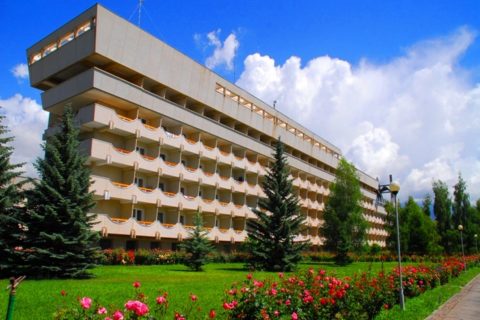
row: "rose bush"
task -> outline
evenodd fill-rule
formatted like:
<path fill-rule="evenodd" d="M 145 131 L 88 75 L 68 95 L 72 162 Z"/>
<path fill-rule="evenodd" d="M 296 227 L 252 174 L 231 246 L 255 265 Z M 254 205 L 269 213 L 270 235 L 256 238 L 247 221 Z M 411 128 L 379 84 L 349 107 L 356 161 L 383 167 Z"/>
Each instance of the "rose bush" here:
<path fill-rule="evenodd" d="M 234 284 L 225 291 L 223 300 L 218 309 L 212 309 L 203 314 L 197 306 L 198 296 L 190 292 L 188 301 L 183 310 L 172 312 L 175 320 L 220 318 L 225 319 L 356 319 L 373 319 L 384 308 L 389 309 L 398 302 L 399 288 L 399 269 L 388 272 L 383 271 L 377 274 L 363 273 L 340 279 L 322 269 L 317 271 L 310 269 L 306 271 L 288 275 L 281 273 L 274 277 L 266 279 L 258 279 L 252 274 L 248 274 L 242 282 Z M 149 303 L 146 296 L 140 292 L 141 284 L 136 280 L 132 285 L 136 294 L 120 307 L 114 307 L 88 297 L 79 298 L 71 305 L 63 304 L 55 314 L 54 319 L 61 320 L 99 319 L 106 320 L 155 320 L 166 319 L 169 302 L 167 292 L 162 291 Z M 417 296 L 430 289 L 447 282 L 453 277 L 457 277 L 465 268 L 464 260 L 468 266 L 480 265 L 480 255 L 463 258 L 449 257 L 434 265 L 407 265 L 402 268 L 404 291 L 407 298 Z M 63 289 L 60 295 L 65 299 L 68 295 Z"/>

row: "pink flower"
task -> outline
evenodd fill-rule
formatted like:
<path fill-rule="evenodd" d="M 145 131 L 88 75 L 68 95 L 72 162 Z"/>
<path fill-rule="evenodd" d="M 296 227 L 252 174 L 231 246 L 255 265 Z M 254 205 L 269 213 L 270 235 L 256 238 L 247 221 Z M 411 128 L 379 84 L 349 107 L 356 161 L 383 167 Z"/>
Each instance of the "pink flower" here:
<path fill-rule="evenodd" d="M 237 306 L 238 302 L 234 300 L 230 303 L 225 302 L 223 305 L 223 308 L 226 310 L 231 310 L 235 308 Z"/>
<path fill-rule="evenodd" d="M 133 284 L 134 289 L 135 288 L 139 288 L 141 285 L 141 283 L 137 281 L 136 280 Z"/>
<path fill-rule="evenodd" d="M 157 304 L 161 304 L 159 305 L 166 303 L 167 301 L 165 297 L 164 296 L 160 296 L 156 298 L 156 299 Z"/>
<path fill-rule="evenodd" d="M 105 307 L 101 307 L 97 310 L 97 314 L 105 314 L 107 313 L 107 309 Z"/>
<path fill-rule="evenodd" d="M 281 313 L 277 310 L 275 310 L 274 313 L 274 315 L 278 317 L 280 314 Z"/>
<path fill-rule="evenodd" d="M 92 299 L 88 297 L 83 297 L 82 299 L 81 297 L 80 303 L 82 307 L 82 308 L 87 309 L 89 309 L 91 307 Z"/>
<path fill-rule="evenodd" d="M 190 294 L 190 297 L 191 301 L 195 302 L 196 300 L 197 302 L 198 297 L 196 295 L 192 294 Z"/>
<path fill-rule="evenodd" d="M 113 315 L 113 320 L 124 320 L 124 316 L 123 316 L 122 312 L 121 312 L 117 310 Z"/>
<path fill-rule="evenodd" d="M 61 290 L 61 294 L 62 296 L 66 296 L 67 294 L 68 293 L 64 290 Z"/>
<path fill-rule="evenodd" d="M 285 305 L 289 306 L 290 304 L 291 306 L 291 302 L 290 299 L 288 299 L 285 301 Z"/>
<path fill-rule="evenodd" d="M 125 304 L 125 308 L 130 311 L 134 311 L 137 316 L 142 316 L 149 312 L 148 306 L 145 304 L 139 301 L 134 301 L 130 300 Z"/>
<path fill-rule="evenodd" d="M 291 319 L 294 320 L 298 320 L 298 316 L 296 312 L 293 312 L 291 315 Z"/>
<path fill-rule="evenodd" d="M 251 273 L 247 275 L 247 279 L 250 280 L 252 279 L 252 274 Z"/>
<path fill-rule="evenodd" d="M 281 272 L 278 274 L 279 278 L 283 278 L 284 277 L 284 273 L 282 272 Z"/>

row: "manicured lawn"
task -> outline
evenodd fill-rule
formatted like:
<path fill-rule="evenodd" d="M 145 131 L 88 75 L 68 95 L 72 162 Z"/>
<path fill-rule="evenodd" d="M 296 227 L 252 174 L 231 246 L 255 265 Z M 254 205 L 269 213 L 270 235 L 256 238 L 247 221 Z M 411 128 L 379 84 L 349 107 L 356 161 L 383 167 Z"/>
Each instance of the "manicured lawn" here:
<path fill-rule="evenodd" d="M 427 291 L 423 294 L 415 298 L 407 300 L 405 306 L 406 310 L 402 312 L 398 306 L 396 306 L 390 310 L 386 310 L 376 317 L 376 320 L 398 319 L 413 320 L 417 319 L 419 320 L 424 319 L 427 317 L 437 309 L 452 296 L 460 291 L 467 283 L 480 273 L 480 267 L 476 267 L 468 270 L 461 276 L 453 279 L 448 283 L 440 287 Z"/>
<path fill-rule="evenodd" d="M 204 272 L 192 272 L 182 265 L 156 266 L 102 266 L 93 270 L 95 278 L 86 280 L 27 280 L 22 283 L 17 292 L 14 319 L 51 319 L 54 312 L 64 299 L 60 293 L 63 289 L 68 293 L 67 298 L 70 302 L 78 297 L 88 296 L 105 304 L 108 308 L 110 304 L 121 306 L 125 301 L 133 296 L 134 292 L 132 285 L 133 281 L 140 281 L 142 285 L 141 289 L 151 301 L 158 295 L 158 290 L 162 289 L 168 291 L 171 304 L 169 308 L 171 312 L 188 302 L 190 292 L 197 295 L 199 300 L 198 304 L 205 310 L 210 310 L 210 308 L 221 309 L 222 305 L 223 292 L 235 281 L 242 281 L 249 272 L 239 263 L 233 264 L 211 264 L 207 265 Z M 382 269 L 381 263 L 363 263 L 359 262 L 345 267 L 340 267 L 327 263 L 317 263 L 301 264 L 299 269 L 307 269 L 311 266 L 315 269 L 324 269 L 340 277 L 351 276 L 355 273 L 371 270 L 376 273 Z M 7 285 L 7 280 L 0 280 L 0 318 L 4 318 L 9 293 L 4 289 Z M 257 272 L 254 277 L 260 279 L 277 276 L 273 273 Z M 394 268 L 396 263 L 390 262 L 383 265 L 387 271 Z"/>

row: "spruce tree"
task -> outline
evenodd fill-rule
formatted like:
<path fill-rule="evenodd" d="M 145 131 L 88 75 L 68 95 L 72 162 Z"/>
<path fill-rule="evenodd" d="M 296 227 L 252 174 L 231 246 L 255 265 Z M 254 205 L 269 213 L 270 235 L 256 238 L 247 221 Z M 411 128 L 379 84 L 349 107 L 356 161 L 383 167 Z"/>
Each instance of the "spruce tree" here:
<path fill-rule="evenodd" d="M 253 267 L 270 271 L 291 271 L 301 259 L 301 252 L 307 248 L 309 244 L 306 242 L 295 242 L 294 239 L 300 232 L 305 218 L 300 213 L 299 201 L 297 196 L 293 192 L 292 180 L 288 177 L 290 173 L 286 156 L 284 152 L 284 145 L 279 139 L 275 145 L 274 160 L 272 167 L 269 169 L 262 186 L 267 198 L 260 198 L 258 204 L 260 210 L 254 209 L 257 219 L 248 221 L 249 250 L 252 258 L 250 262 Z"/>
<path fill-rule="evenodd" d="M 63 115 L 60 132 L 48 138 L 44 146 L 45 156 L 36 160 L 35 166 L 41 179 L 34 182 L 34 188 L 27 193 L 28 221 L 28 231 L 27 244 L 31 253 L 27 258 L 27 266 L 25 273 L 35 277 L 47 277 L 76 278 L 89 276 L 88 270 L 94 266 L 97 255 L 99 234 L 91 229 L 97 216 L 88 212 L 94 206 L 93 195 L 89 190 L 90 184 L 90 171 L 85 165 L 86 158 L 79 153 L 79 130 L 74 126 L 72 110 L 68 108 Z"/>
<path fill-rule="evenodd" d="M 207 255 L 215 249 L 206 235 L 207 231 L 204 230 L 203 225 L 201 214 L 197 211 L 194 222 L 195 227 L 190 234 L 190 237 L 180 244 L 179 248 L 186 251 L 187 255 L 185 259 L 184 264 L 191 269 L 195 271 L 201 271 L 203 266 L 207 260 Z"/>
<path fill-rule="evenodd" d="M 0 278 L 13 275 L 17 275 L 16 269 L 21 263 L 22 240 L 25 235 L 25 230 L 22 218 L 25 209 L 20 205 L 24 199 L 24 195 L 21 188 L 25 181 L 19 181 L 22 171 L 17 171 L 25 164 L 12 164 L 10 161 L 13 151 L 13 147 L 9 144 L 13 141 L 13 137 L 4 136 L 9 132 L 6 126 L 2 125 L 5 117 L 0 114 L 0 257 Z"/>
<path fill-rule="evenodd" d="M 337 264 L 343 265 L 351 262 L 347 254 L 352 251 L 359 251 L 364 247 L 368 224 L 363 217 L 360 202 L 362 198 L 360 187 L 360 183 L 354 166 L 342 158 L 339 162 L 336 172 L 336 178 L 334 183 L 332 184 L 330 196 L 327 202 L 324 214 L 324 223 L 321 229 L 322 235 L 325 239 L 325 249 L 336 253 L 335 259 Z"/>

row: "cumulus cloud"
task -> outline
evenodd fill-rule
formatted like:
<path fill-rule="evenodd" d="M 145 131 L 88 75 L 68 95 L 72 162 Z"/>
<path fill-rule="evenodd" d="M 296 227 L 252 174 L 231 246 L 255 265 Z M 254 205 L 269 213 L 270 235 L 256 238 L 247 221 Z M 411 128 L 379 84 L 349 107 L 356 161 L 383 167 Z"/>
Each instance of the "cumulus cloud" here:
<path fill-rule="evenodd" d="M 239 42 L 236 36 L 233 32 L 228 35 L 223 42 L 219 38 L 221 31 L 220 29 L 213 31 L 209 32 L 206 36 L 206 41 L 203 45 L 206 49 L 213 47 L 213 51 L 211 55 L 206 59 L 205 64 L 208 68 L 213 69 L 219 66 L 224 65 L 227 70 L 233 70 L 233 62 L 239 46 Z M 196 43 L 202 45 L 203 39 L 202 35 L 194 34 L 194 39 Z"/>
<path fill-rule="evenodd" d="M 469 184 L 469 190 L 474 200 L 480 197 L 480 146 L 474 137 L 480 136 L 480 83 L 475 83 L 469 78 L 468 71 L 461 68 L 458 63 L 462 56 L 475 40 L 476 33 L 466 28 L 460 28 L 450 35 L 414 44 L 402 55 L 382 64 L 374 63 L 364 60 L 354 66 L 348 61 L 328 56 L 319 56 L 303 64 L 300 58 L 293 56 L 281 64 L 268 56 L 255 53 L 248 55 L 244 62 L 244 70 L 236 84 L 271 104 L 276 100 L 278 109 L 341 148 L 346 157 L 368 173 L 385 181 L 390 173 L 403 184 L 403 195 L 422 196 L 431 189 L 432 180 L 441 178 L 453 186 L 460 170 Z"/>
<path fill-rule="evenodd" d="M 28 70 L 28 66 L 25 64 L 21 63 L 16 65 L 10 70 L 15 78 L 17 78 L 17 80 L 23 80 L 28 78 L 29 74 Z"/>
<path fill-rule="evenodd" d="M 15 138 L 12 145 L 15 149 L 11 160 L 14 163 L 21 163 L 25 161 L 26 165 L 23 169 L 26 175 L 32 177 L 37 176 L 32 164 L 36 158 L 44 154 L 41 147 L 42 139 L 42 135 L 47 126 L 48 118 L 48 113 L 43 110 L 40 104 L 30 98 L 18 94 L 6 99 L 0 99 L 1 112 L 5 117 L 3 124 L 7 126 L 10 131 L 9 135 Z"/>

